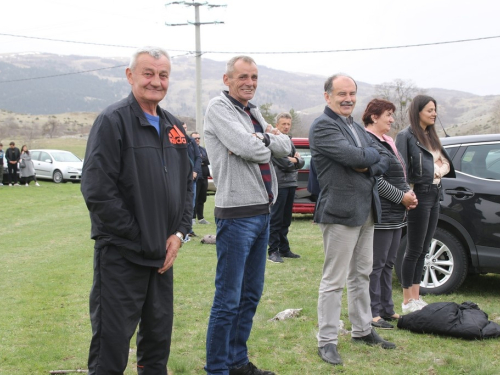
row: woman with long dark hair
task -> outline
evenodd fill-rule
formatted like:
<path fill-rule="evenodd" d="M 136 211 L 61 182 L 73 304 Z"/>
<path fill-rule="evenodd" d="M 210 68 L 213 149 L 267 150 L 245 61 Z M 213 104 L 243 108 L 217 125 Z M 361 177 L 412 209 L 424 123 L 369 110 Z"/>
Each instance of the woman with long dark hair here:
<path fill-rule="evenodd" d="M 418 203 L 415 195 L 407 182 L 405 165 L 402 157 L 398 151 L 392 138 L 388 134 L 394 121 L 393 114 L 396 108 L 393 103 L 386 100 L 373 99 L 367 106 L 362 117 L 366 130 L 379 145 L 386 148 L 391 156 L 389 168 L 378 179 L 378 189 L 381 206 L 381 221 L 375 224 L 373 243 L 373 269 L 370 275 L 370 291 L 372 318 L 372 326 L 381 329 L 392 329 L 393 325 L 387 322 L 399 318 L 399 314 L 395 312 L 392 297 L 392 274 L 402 233 L 402 228 L 406 226 L 406 211 L 415 207 Z"/>
<path fill-rule="evenodd" d="M 402 306 L 403 314 L 419 310 L 426 305 L 420 295 L 420 285 L 425 257 L 436 229 L 439 215 L 439 204 L 441 197 L 441 178 L 446 175 L 446 177 L 455 177 L 455 172 L 449 156 L 441 144 L 435 128 L 435 123 L 437 116 L 437 105 L 436 100 L 429 96 L 419 95 L 412 100 L 409 110 L 410 126 L 401 131 L 396 138 L 396 145 L 405 161 L 408 180 L 418 198 L 418 205 L 415 209 L 408 212 L 407 245 L 403 260 L 401 273 L 403 292 L 403 301 Z"/>

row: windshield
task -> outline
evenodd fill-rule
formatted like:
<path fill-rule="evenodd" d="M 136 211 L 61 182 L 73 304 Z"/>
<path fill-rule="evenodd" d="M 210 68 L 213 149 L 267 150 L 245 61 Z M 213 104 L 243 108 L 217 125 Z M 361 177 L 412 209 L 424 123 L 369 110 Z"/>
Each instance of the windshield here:
<path fill-rule="evenodd" d="M 75 155 L 70 152 L 64 151 L 61 151 L 57 152 L 51 152 L 52 155 L 56 162 L 81 162 L 81 159 L 80 159 Z"/>

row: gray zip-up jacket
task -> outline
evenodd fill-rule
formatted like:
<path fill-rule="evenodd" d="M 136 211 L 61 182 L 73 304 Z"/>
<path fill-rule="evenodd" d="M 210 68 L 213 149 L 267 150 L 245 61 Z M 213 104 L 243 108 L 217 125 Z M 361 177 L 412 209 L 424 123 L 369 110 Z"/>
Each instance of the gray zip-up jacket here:
<path fill-rule="evenodd" d="M 285 134 L 275 135 L 268 133 L 269 141 L 268 146 L 261 140 L 254 135 L 255 131 L 251 119 L 243 109 L 232 103 L 223 92 L 210 101 L 207 107 L 204 126 L 204 133 L 207 153 L 212 166 L 212 175 L 217 189 L 215 199 L 215 208 L 230 209 L 247 208 L 253 206 L 267 207 L 268 213 L 269 199 L 258 164 L 271 163 L 271 157 L 284 157 L 290 152 L 291 144 L 289 137 Z M 258 108 L 249 104 L 250 111 L 265 131 L 267 124 Z M 271 164 L 272 190 L 275 202 L 278 191 L 276 175 L 274 169 Z"/>

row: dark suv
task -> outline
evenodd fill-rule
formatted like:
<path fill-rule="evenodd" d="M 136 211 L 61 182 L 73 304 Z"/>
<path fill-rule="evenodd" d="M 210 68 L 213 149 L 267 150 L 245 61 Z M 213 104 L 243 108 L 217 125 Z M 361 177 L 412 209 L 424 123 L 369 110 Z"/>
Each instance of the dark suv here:
<path fill-rule="evenodd" d="M 452 159 L 456 172 L 456 178 L 442 178 L 443 199 L 441 203 L 440 215 L 437 229 L 426 257 L 420 290 L 424 294 L 437 294 L 450 293 L 458 289 L 468 274 L 500 273 L 500 134 L 444 137 L 440 140 Z M 401 265 L 406 245 L 406 236 L 404 232 L 395 266 L 397 277 L 401 280 Z"/>

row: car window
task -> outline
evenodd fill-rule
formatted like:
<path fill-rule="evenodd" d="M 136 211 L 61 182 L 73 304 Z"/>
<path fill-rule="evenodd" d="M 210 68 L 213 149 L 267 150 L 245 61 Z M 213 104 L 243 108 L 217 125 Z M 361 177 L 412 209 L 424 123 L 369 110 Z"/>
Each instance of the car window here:
<path fill-rule="evenodd" d="M 478 145 L 468 146 L 461 159 L 461 171 L 470 175 L 487 179 L 500 180 L 500 144 L 487 144 L 483 145 Z"/>
<path fill-rule="evenodd" d="M 31 151 L 31 157 L 33 161 L 39 160 L 40 152 L 41 151 Z"/>
<path fill-rule="evenodd" d="M 304 165 L 301 169 L 305 170 L 309 170 L 310 168 L 311 153 L 309 148 L 306 148 L 296 147 L 296 150 L 304 160 Z"/>
<path fill-rule="evenodd" d="M 460 146 L 458 145 L 456 146 L 445 147 L 446 151 L 449 155 L 452 161 Z"/>
<path fill-rule="evenodd" d="M 70 152 L 60 151 L 56 152 L 52 152 L 52 155 L 56 162 L 81 162 L 81 160 L 75 155 Z"/>
<path fill-rule="evenodd" d="M 40 158 L 39 160 L 46 162 L 51 162 L 52 159 L 51 159 L 50 155 L 46 152 L 41 152 L 40 154 Z"/>

